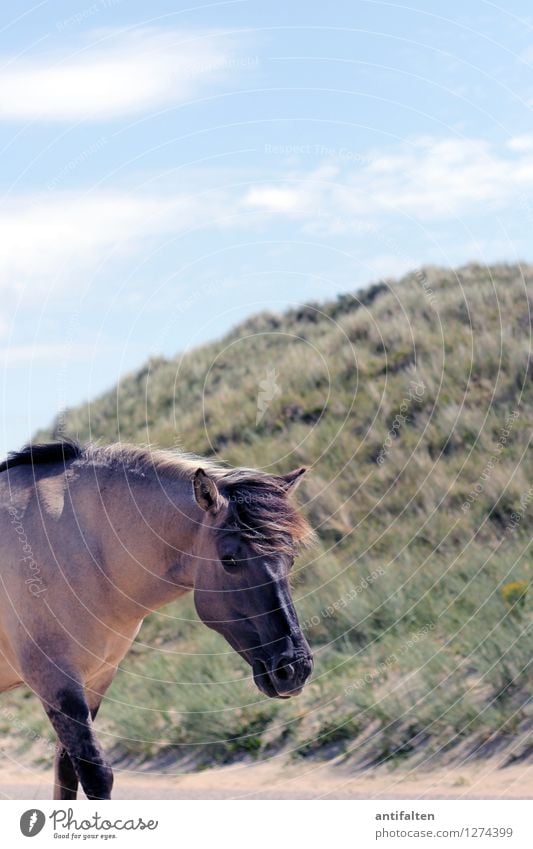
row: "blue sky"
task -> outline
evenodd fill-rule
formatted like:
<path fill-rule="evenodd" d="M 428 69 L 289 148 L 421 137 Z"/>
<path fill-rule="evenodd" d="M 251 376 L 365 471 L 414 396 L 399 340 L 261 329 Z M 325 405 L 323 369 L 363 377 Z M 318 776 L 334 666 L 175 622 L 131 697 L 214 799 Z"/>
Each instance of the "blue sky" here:
<path fill-rule="evenodd" d="M 326 298 L 420 265 L 532 260 L 533 186 L 533 11 L 527 2 L 420 3 L 413 5 L 355 0 L 315 3 L 250 0 L 177 6 L 176 2 L 121 0 L 20 3 L 3 10 L 0 26 L 0 226 L 0 360 L 2 364 L 1 451 L 17 447 L 61 408 L 95 396 L 153 354 L 171 355 L 219 334 L 258 308 L 281 309 L 291 303 Z"/>

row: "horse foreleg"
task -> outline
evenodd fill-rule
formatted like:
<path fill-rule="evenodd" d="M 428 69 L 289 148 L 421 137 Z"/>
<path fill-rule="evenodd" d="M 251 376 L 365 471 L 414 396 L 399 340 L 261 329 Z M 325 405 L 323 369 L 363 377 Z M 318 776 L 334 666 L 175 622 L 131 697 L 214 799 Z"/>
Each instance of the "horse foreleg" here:
<path fill-rule="evenodd" d="M 77 798 L 77 792 L 79 780 L 67 750 L 63 744 L 58 741 L 56 748 L 54 763 L 54 791 L 53 798 L 56 800 L 73 800 Z"/>
<path fill-rule="evenodd" d="M 58 740 L 54 765 L 54 799 L 63 800 L 72 800 L 77 798 L 77 791 L 79 782 L 77 773 L 66 747 Z M 111 667 L 85 691 L 85 696 L 90 712 L 90 717 L 94 722 L 103 698 L 117 671 L 116 667 Z"/>
<path fill-rule="evenodd" d="M 79 780 L 67 750 L 63 744 L 58 741 L 56 748 L 54 764 L 54 794 L 53 798 L 56 800 L 76 800 Z M 102 695 L 100 699 L 90 711 L 92 720 L 94 720 L 98 712 Z"/>
<path fill-rule="evenodd" d="M 50 700 L 43 700 L 46 712 L 59 738 L 59 746 L 67 752 L 63 757 L 56 756 L 56 780 L 55 792 L 61 794 L 58 798 L 69 799 L 75 798 L 77 786 L 75 779 L 79 780 L 88 799 L 109 799 L 113 782 L 113 774 L 111 768 L 105 759 L 93 731 L 91 713 L 81 685 L 69 680 L 66 686 L 57 691 Z"/>

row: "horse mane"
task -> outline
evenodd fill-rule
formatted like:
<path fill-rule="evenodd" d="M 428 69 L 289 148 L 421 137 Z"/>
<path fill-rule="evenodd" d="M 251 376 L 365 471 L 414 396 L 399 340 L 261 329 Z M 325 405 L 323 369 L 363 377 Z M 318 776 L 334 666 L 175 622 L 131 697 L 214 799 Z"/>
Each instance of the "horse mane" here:
<path fill-rule="evenodd" d="M 91 444 L 83 446 L 73 440 L 66 438 L 59 442 L 44 444 L 28 444 L 19 451 L 10 453 L 0 465 L 0 472 L 22 465 L 42 465 L 79 459 L 88 464 L 110 468 L 119 468 L 145 475 L 153 473 L 158 477 L 192 480 L 199 467 L 215 479 L 221 493 L 229 503 L 228 513 L 220 532 L 240 532 L 257 553 L 281 552 L 293 553 L 298 543 L 313 541 L 313 532 L 308 522 L 288 497 L 282 479 L 275 475 L 244 467 L 229 468 L 214 460 L 187 453 L 176 453 L 146 446 L 137 446 L 126 443 L 117 443 L 107 446 Z"/>
<path fill-rule="evenodd" d="M 65 439 L 59 442 L 40 444 L 28 444 L 18 451 L 10 452 L 5 460 L 0 463 L 0 473 L 17 466 L 26 465 L 32 466 L 62 462 L 80 457 L 83 450 L 81 446 L 75 441 L 69 439 Z"/>
<path fill-rule="evenodd" d="M 220 533 L 235 531 L 240 533 L 257 553 L 281 552 L 294 553 L 298 544 L 310 544 L 314 539 L 313 531 L 304 516 L 289 499 L 282 479 L 275 475 L 244 467 L 229 468 L 215 460 L 190 453 L 155 449 L 149 445 L 139 446 L 124 443 L 105 446 L 88 446 L 85 450 L 88 459 L 99 464 L 125 468 L 143 475 L 155 473 L 157 477 L 192 480 L 198 468 L 201 468 L 215 480 L 221 493 L 228 500 L 229 508 L 224 524 L 218 529 Z"/>

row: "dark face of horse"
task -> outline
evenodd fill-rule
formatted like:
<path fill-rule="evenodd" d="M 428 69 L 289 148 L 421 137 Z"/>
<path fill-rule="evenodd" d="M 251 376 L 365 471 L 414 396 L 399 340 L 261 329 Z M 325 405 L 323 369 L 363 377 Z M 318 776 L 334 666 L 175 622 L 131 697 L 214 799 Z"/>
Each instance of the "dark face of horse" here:
<path fill-rule="evenodd" d="M 291 596 L 288 578 L 293 560 L 288 534 L 291 522 L 299 515 L 286 499 L 288 493 L 295 485 L 303 470 L 283 478 L 276 478 L 274 488 L 269 494 L 268 486 L 226 488 L 198 470 L 195 480 L 195 497 L 205 514 L 198 536 L 196 579 L 194 597 L 198 614 L 205 624 L 223 635 L 230 645 L 251 665 L 256 686 L 266 695 L 273 698 L 288 698 L 300 693 L 312 670 L 312 654 L 301 629 Z M 263 533 L 269 536 L 269 544 L 261 552 Z M 251 528 L 249 524 L 252 518 L 260 519 L 259 527 Z M 275 542 L 276 531 L 279 539 L 278 551 Z M 279 516 L 285 516 L 287 522 L 280 521 Z"/>

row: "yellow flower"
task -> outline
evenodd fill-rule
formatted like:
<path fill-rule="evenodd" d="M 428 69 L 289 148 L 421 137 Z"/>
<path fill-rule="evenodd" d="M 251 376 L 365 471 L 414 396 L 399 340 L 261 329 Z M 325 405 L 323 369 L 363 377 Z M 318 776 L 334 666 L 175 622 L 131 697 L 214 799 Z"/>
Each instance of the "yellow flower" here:
<path fill-rule="evenodd" d="M 525 599 L 529 588 L 529 582 L 522 580 L 508 582 L 501 589 L 502 596 L 506 604 L 510 607 L 524 607 Z"/>

